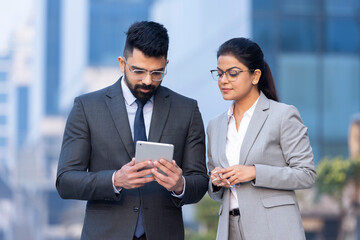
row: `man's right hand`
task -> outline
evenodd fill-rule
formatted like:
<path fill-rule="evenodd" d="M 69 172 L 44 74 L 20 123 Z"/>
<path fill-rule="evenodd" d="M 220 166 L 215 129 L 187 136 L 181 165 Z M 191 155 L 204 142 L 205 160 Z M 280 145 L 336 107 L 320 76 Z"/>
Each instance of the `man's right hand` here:
<path fill-rule="evenodd" d="M 114 183 L 115 187 L 119 187 L 127 189 L 131 189 L 138 188 L 142 186 L 147 183 L 155 180 L 153 176 L 152 175 L 152 166 L 151 161 L 146 161 L 136 164 L 135 163 L 135 158 L 133 158 L 129 163 L 125 165 L 120 169 L 116 171 L 114 178 Z M 140 171 L 138 170 L 151 166 L 151 168 L 145 169 Z M 151 175 L 151 177 L 143 177 L 147 175 Z"/>

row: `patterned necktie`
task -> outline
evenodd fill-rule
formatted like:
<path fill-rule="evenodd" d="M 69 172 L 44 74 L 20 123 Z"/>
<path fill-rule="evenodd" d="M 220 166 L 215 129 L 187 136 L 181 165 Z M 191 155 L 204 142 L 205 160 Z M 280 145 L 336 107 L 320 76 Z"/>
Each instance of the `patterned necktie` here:
<path fill-rule="evenodd" d="M 145 103 L 144 103 L 137 99 L 136 101 L 135 101 L 138 106 L 135 116 L 134 125 L 134 147 L 136 150 L 136 142 L 139 141 L 147 141 L 145 126 L 144 120 L 143 109 Z M 141 203 L 140 201 L 139 209 L 139 213 L 137 221 L 137 223 L 135 231 L 135 236 L 138 238 L 144 234 L 145 232 L 143 224 L 143 221 L 141 207 Z"/>

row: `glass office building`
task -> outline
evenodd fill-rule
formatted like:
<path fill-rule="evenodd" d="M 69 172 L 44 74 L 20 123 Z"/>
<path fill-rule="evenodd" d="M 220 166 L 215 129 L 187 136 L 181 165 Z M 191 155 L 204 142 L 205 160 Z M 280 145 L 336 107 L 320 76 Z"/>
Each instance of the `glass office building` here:
<path fill-rule="evenodd" d="M 263 49 L 267 60 L 273 72 L 280 100 L 286 103 L 295 105 L 299 110 L 303 120 L 308 127 L 308 131 L 315 156 L 316 164 L 325 156 L 335 156 L 339 155 L 348 156 L 348 130 L 352 115 L 360 111 L 360 0 L 337 1 L 333 0 L 312 1 L 308 0 L 303 1 L 267 0 L 254 0 L 252 9 L 253 13 L 252 20 L 253 38 Z"/>
<path fill-rule="evenodd" d="M 89 66 L 117 66 L 118 64 L 117 60 L 118 56 L 122 55 L 125 42 L 125 33 L 131 24 L 136 21 L 148 20 L 149 14 L 149 9 L 153 2 L 148 0 L 140 0 L 136 1 L 126 0 L 119 1 L 101 0 L 89 0 L 89 44 Z"/>

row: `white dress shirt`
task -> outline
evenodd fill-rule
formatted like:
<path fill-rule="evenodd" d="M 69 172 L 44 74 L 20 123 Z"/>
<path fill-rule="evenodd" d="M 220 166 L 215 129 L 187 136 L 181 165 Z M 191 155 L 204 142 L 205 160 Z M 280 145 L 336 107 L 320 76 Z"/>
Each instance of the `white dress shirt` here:
<path fill-rule="evenodd" d="M 239 164 L 240 157 L 240 151 L 246 132 L 258 101 L 258 98 L 253 105 L 244 114 L 240 123 L 238 131 L 236 128 L 236 122 L 233 113 L 234 108 L 234 104 L 231 105 L 228 111 L 228 128 L 226 142 L 226 157 L 230 167 Z M 234 184 L 231 188 L 230 209 L 234 209 L 238 208 L 238 201 L 236 191 L 236 187 Z"/>
<path fill-rule="evenodd" d="M 138 107 L 135 101 L 136 97 L 132 94 L 129 88 L 125 83 L 124 78 L 122 78 L 121 81 L 121 85 L 124 98 L 128 117 L 133 138 L 134 140 L 134 123 L 136 112 Z M 143 111 L 145 127 L 147 139 L 148 139 L 153 109 L 153 104 L 154 96 L 152 96 L 146 103 L 143 108 Z M 112 177 L 113 188 L 114 188 L 115 193 L 120 193 L 121 189 L 120 187 L 119 189 L 115 187 L 114 182 L 115 171 Z M 184 187 L 183 191 L 180 195 L 176 195 L 173 191 L 172 195 L 177 197 L 180 198 L 184 195 L 185 189 L 185 177 L 184 180 Z"/>

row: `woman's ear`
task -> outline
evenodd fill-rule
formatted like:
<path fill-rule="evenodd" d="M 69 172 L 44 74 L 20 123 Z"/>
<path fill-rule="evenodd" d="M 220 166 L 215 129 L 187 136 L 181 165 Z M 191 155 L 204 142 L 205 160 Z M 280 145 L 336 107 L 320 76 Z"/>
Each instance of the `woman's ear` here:
<path fill-rule="evenodd" d="M 259 80 L 261 76 L 261 74 L 262 74 L 260 69 L 255 69 L 252 75 L 253 77 L 252 82 L 254 85 L 258 84 Z"/>

